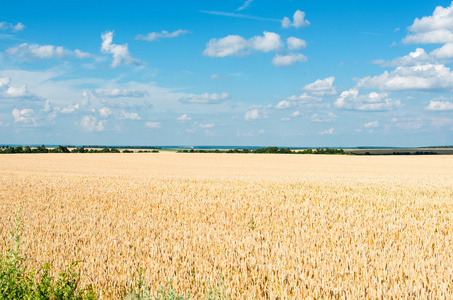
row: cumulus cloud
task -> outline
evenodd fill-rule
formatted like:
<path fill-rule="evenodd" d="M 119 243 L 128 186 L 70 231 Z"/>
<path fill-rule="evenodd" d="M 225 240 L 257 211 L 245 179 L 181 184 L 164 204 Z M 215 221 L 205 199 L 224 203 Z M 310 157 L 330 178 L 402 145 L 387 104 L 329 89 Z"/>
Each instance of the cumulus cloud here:
<path fill-rule="evenodd" d="M 294 117 L 296 117 L 300 115 L 300 112 L 299 111 L 295 111 L 289 116 Z"/>
<path fill-rule="evenodd" d="M 93 131 L 97 132 L 104 131 L 105 128 L 104 128 L 106 121 L 104 120 L 98 121 L 96 117 L 86 115 L 86 116 L 83 117 L 80 123 L 80 126 L 85 130 L 89 132 L 93 132 Z"/>
<path fill-rule="evenodd" d="M 282 47 L 283 43 L 281 40 L 280 35 L 272 32 L 263 31 L 263 36 L 255 36 L 247 40 L 239 35 L 230 35 L 226 37 L 218 39 L 214 38 L 207 43 L 206 48 L 203 53 L 205 56 L 216 57 L 220 57 L 244 55 L 250 54 L 251 50 L 266 52 L 272 51 Z"/>
<path fill-rule="evenodd" d="M 410 52 L 408 55 L 394 59 L 392 61 L 378 60 L 372 62 L 375 64 L 377 64 L 383 67 L 408 66 L 408 67 L 413 66 L 420 65 L 428 63 L 432 63 L 436 61 L 432 56 L 425 52 L 424 48 L 417 48 L 414 52 Z"/>
<path fill-rule="evenodd" d="M 209 128 L 213 128 L 214 127 L 214 123 L 210 123 L 206 124 L 199 124 L 199 127 L 202 128 L 207 128 L 205 129 Z"/>
<path fill-rule="evenodd" d="M 181 35 L 189 33 L 189 31 L 180 29 L 173 32 L 169 32 L 165 30 L 163 30 L 160 32 L 151 32 L 146 35 L 138 35 L 134 38 L 138 40 L 153 41 L 157 40 L 161 38 L 172 38 L 177 37 Z"/>
<path fill-rule="evenodd" d="M 249 40 L 250 46 L 252 48 L 255 50 L 265 52 L 269 52 L 277 49 L 283 46 L 283 42 L 282 42 L 279 34 L 271 32 L 268 32 L 264 31 L 262 36 L 256 36 L 254 37 Z"/>
<path fill-rule="evenodd" d="M 99 112 L 100 116 L 105 118 L 111 115 L 112 114 L 112 110 L 111 112 L 110 108 L 107 107 L 103 107 L 99 109 Z"/>
<path fill-rule="evenodd" d="M 133 98 L 140 98 L 145 96 L 148 95 L 148 92 L 144 90 L 137 90 L 121 89 L 115 88 L 113 89 L 97 89 L 91 92 L 97 97 L 104 98 L 130 97 Z"/>
<path fill-rule="evenodd" d="M 318 114 L 314 114 L 309 117 L 310 121 L 315 122 L 319 122 L 326 123 L 335 121 L 338 117 L 338 116 L 333 113 L 330 112 L 326 115 L 322 116 Z"/>
<path fill-rule="evenodd" d="M 49 58 L 64 58 L 70 55 L 72 53 L 60 46 L 46 45 L 30 44 L 24 43 L 16 47 L 8 48 L 6 51 L 7 54 L 14 55 L 25 58 L 32 58 L 34 57 L 42 59 Z"/>
<path fill-rule="evenodd" d="M 303 62 L 307 61 L 307 57 L 304 55 L 300 53 L 291 53 L 286 55 L 282 55 L 276 54 L 273 59 L 272 62 L 275 66 L 288 66 L 292 65 L 297 62 Z"/>
<path fill-rule="evenodd" d="M 145 126 L 149 128 L 161 128 L 161 122 L 157 122 L 149 121 L 145 123 Z"/>
<path fill-rule="evenodd" d="M 15 122 L 31 123 L 35 123 L 35 114 L 33 109 L 29 108 L 22 109 L 20 110 L 16 108 L 14 110 L 13 108 L 12 114 Z"/>
<path fill-rule="evenodd" d="M 389 98 L 387 94 L 381 93 L 372 92 L 368 94 L 363 95 L 359 95 L 359 91 L 356 89 L 350 89 L 350 90 L 342 92 L 335 102 L 334 105 L 339 108 L 343 109 L 365 111 L 386 111 L 394 109 L 400 105 L 400 101 Z"/>
<path fill-rule="evenodd" d="M 411 26 L 407 27 L 410 33 L 403 39 L 404 43 L 442 44 L 444 44 L 442 47 L 434 50 L 430 53 L 431 56 L 442 59 L 447 58 L 453 58 L 453 1 L 450 6 L 445 8 L 441 6 L 437 6 L 431 16 L 426 16 L 420 19 L 416 18 Z"/>
<path fill-rule="evenodd" d="M 113 43 L 113 39 L 114 33 L 112 30 L 101 35 L 102 40 L 101 47 L 101 52 L 104 53 L 110 54 L 114 57 L 110 67 L 114 68 L 123 64 L 126 65 L 132 64 L 136 64 L 136 65 L 141 63 L 141 61 L 132 57 L 128 49 L 128 44 L 119 45 Z"/>
<path fill-rule="evenodd" d="M 14 55 L 24 59 L 31 59 L 35 58 L 42 59 L 49 59 L 53 58 L 64 59 L 73 56 L 77 58 L 86 58 L 94 56 L 89 53 L 77 49 L 73 51 L 68 50 L 61 46 L 47 45 L 41 45 L 24 43 L 16 47 L 12 47 L 8 48 L 5 52 L 10 55 Z"/>
<path fill-rule="evenodd" d="M 425 109 L 433 111 L 446 111 L 453 110 L 453 103 L 449 101 L 443 101 L 435 100 L 431 100 L 429 104 Z"/>
<path fill-rule="evenodd" d="M 366 122 L 363 126 L 366 128 L 375 128 L 379 126 L 379 122 L 377 120 L 375 121 L 371 121 L 367 123 Z"/>
<path fill-rule="evenodd" d="M 121 113 L 120 119 L 139 120 L 141 119 L 139 115 L 137 113 L 133 112 L 125 112 L 123 109 Z"/>
<path fill-rule="evenodd" d="M 305 40 L 294 37 L 289 37 L 287 40 L 288 49 L 293 50 L 302 50 L 306 48 L 307 44 Z"/>
<path fill-rule="evenodd" d="M 220 104 L 224 102 L 225 102 L 225 100 L 230 98 L 230 94 L 224 92 L 222 93 L 211 93 L 213 94 L 206 93 L 199 95 L 194 94 L 190 94 L 180 99 L 180 102 L 184 103 L 205 104 Z"/>
<path fill-rule="evenodd" d="M 0 77 L 0 97 L 10 98 L 14 98 L 29 97 L 30 95 L 28 91 L 26 86 L 24 85 L 20 87 L 16 87 L 11 85 L 11 79 L 8 77 Z"/>
<path fill-rule="evenodd" d="M 247 120 L 251 120 L 264 119 L 269 117 L 264 113 L 262 112 L 257 108 L 253 108 L 252 106 L 252 109 L 246 112 L 244 119 Z"/>
<path fill-rule="evenodd" d="M 310 95 L 306 93 L 304 93 L 298 96 L 297 95 L 293 95 L 289 97 L 285 100 L 280 101 L 276 106 L 275 108 L 280 109 L 294 108 L 295 107 L 308 106 L 319 105 L 321 101 L 322 103 L 322 98 L 317 97 Z"/>
<path fill-rule="evenodd" d="M 78 49 L 75 49 L 74 51 L 74 55 L 78 58 L 82 58 L 80 59 L 87 58 L 95 56 L 94 55 L 87 52 L 84 52 Z"/>
<path fill-rule="evenodd" d="M 334 128 L 330 128 L 330 129 L 325 130 L 321 132 L 318 132 L 319 135 L 331 135 L 335 134 L 335 132 Z"/>
<path fill-rule="evenodd" d="M 2 21 L 4 22 L 0 22 L 0 30 L 5 30 L 10 29 L 15 32 L 20 31 L 21 31 L 26 27 L 20 22 L 19 22 L 15 25 L 11 23 L 6 22 Z"/>
<path fill-rule="evenodd" d="M 390 72 L 385 71 L 382 75 L 372 77 L 370 76 L 358 80 L 357 87 L 370 88 L 377 88 L 384 91 L 402 91 L 406 90 L 419 91 L 446 90 L 451 90 L 453 87 L 453 74 L 448 67 L 442 64 L 422 64 L 408 67 L 404 66 L 400 66 Z"/>
<path fill-rule="evenodd" d="M 67 114 L 72 113 L 79 109 L 80 107 L 81 106 L 77 103 L 73 105 L 70 105 L 61 109 L 59 109 L 59 112 L 64 113 L 62 114 Z"/>
<path fill-rule="evenodd" d="M 282 27 L 284 28 L 288 28 L 292 26 L 296 28 L 305 27 L 311 24 L 310 23 L 309 21 L 305 19 L 305 12 L 303 12 L 299 10 L 298 10 L 294 13 L 293 18 L 293 22 L 291 22 L 290 18 L 289 18 L 285 16 L 282 21 Z"/>
<path fill-rule="evenodd" d="M 313 95 L 320 96 L 330 96 L 335 95 L 338 93 L 336 88 L 333 85 L 335 78 L 336 77 L 332 76 L 324 79 L 318 79 L 314 82 L 304 86 L 301 90 L 308 92 Z"/>
<path fill-rule="evenodd" d="M 437 6 L 431 16 L 426 16 L 420 19 L 416 18 L 413 24 L 407 28 L 411 33 L 403 39 L 403 43 L 446 43 L 453 42 L 453 1 L 450 6 L 445 8 L 441 6 Z"/>
<path fill-rule="evenodd" d="M 216 57 L 223 57 L 244 54 L 244 49 L 246 49 L 248 45 L 247 40 L 240 36 L 236 35 L 227 35 L 229 36 L 219 39 L 212 38 L 207 44 L 206 48 L 203 53 L 205 56 Z"/>
<path fill-rule="evenodd" d="M 191 116 L 190 118 L 187 114 L 182 114 L 181 116 L 176 119 L 179 121 L 183 121 L 181 122 L 189 121 L 191 120 Z"/>

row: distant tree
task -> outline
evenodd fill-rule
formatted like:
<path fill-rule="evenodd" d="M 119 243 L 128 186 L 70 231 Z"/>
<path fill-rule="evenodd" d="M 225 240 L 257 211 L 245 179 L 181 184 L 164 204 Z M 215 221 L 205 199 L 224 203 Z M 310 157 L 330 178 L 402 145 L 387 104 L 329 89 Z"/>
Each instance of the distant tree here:
<path fill-rule="evenodd" d="M 23 153 L 23 147 L 22 146 L 18 146 L 14 148 L 14 153 Z"/>
<path fill-rule="evenodd" d="M 69 149 L 65 146 L 63 146 L 59 145 L 58 147 L 58 151 L 61 153 L 70 153 Z"/>

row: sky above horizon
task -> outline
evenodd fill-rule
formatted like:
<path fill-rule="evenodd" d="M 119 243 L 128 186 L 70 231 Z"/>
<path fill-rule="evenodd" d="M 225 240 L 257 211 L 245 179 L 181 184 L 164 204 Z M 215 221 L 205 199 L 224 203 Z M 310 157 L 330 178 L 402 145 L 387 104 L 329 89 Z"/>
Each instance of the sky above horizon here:
<path fill-rule="evenodd" d="M 213 1 L 16 1 L 3 2 L 0 14 L 0 144 L 125 145 L 227 145 L 312 147 L 453 145 L 453 73 L 450 69 L 453 62 L 453 1 L 351 1 L 243 0 Z"/>

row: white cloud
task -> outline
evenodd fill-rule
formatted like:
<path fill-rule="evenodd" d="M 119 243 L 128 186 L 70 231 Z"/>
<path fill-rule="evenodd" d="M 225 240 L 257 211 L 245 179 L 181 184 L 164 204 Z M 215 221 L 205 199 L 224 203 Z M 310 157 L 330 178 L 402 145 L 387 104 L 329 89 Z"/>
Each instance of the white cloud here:
<path fill-rule="evenodd" d="M 16 47 L 8 48 L 6 51 L 7 54 L 14 55 L 25 58 L 29 59 L 34 57 L 42 59 L 49 58 L 63 58 L 67 57 L 72 53 L 68 50 L 67 50 L 60 46 L 30 44 L 24 43 Z"/>
<path fill-rule="evenodd" d="M 335 78 L 336 77 L 332 76 L 324 79 L 318 79 L 314 82 L 304 86 L 301 90 L 306 91 L 313 95 L 320 96 L 330 96 L 335 95 L 338 93 L 336 89 L 333 85 Z"/>
<path fill-rule="evenodd" d="M 250 6 L 250 4 L 255 0 L 246 0 L 242 6 L 237 9 L 237 11 L 241 11 L 244 10 Z"/>
<path fill-rule="evenodd" d="M 11 79 L 8 77 L 0 77 L 0 97 L 11 98 L 16 98 L 27 97 L 31 96 L 28 91 L 26 86 L 24 85 L 20 87 L 17 87 L 11 86 Z"/>
<path fill-rule="evenodd" d="M 283 45 L 282 41 L 281 40 L 280 35 L 272 32 L 268 32 L 264 31 L 262 36 L 256 36 L 252 38 L 249 41 L 251 49 L 252 48 L 258 51 L 267 52 L 275 50 L 282 47 Z"/>
<path fill-rule="evenodd" d="M 123 119 L 135 120 L 139 120 L 141 119 L 139 115 L 137 113 L 133 112 L 126 112 L 123 110 L 122 109 L 121 116 L 120 118 Z"/>
<path fill-rule="evenodd" d="M 232 35 L 219 39 L 214 38 L 209 41 L 203 53 L 204 55 L 212 57 L 219 57 L 234 56 L 250 54 L 250 50 L 253 50 L 265 52 L 276 50 L 281 47 L 283 44 L 279 35 L 275 33 L 263 31 L 263 36 L 255 36 L 247 40 L 239 35 Z"/>
<path fill-rule="evenodd" d="M 74 51 L 74 55 L 78 58 L 86 58 L 93 57 L 93 55 L 89 53 L 81 51 L 82 50 L 77 49 L 75 50 Z"/>
<path fill-rule="evenodd" d="M 254 120 L 259 118 L 259 113 L 258 109 L 254 109 L 254 110 L 247 111 L 245 117 L 246 120 Z"/>
<path fill-rule="evenodd" d="M 325 130 L 321 132 L 318 132 L 319 135 L 331 135 L 335 134 L 335 132 L 334 128 L 330 128 L 330 129 Z"/>
<path fill-rule="evenodd" d="M 6 53 L 10 55 L 15 55 L 24 59 L 31 59 L 35 58 L 44 59 L 49 59 L 53 58 L 64 59 L 73 56 L 77 58 L 86 58 L 94 56 L 89 53 L 76 49 L 75 51 L 71 51 L 66 49 L 61 46 L 30 44 L 24 43 L 16 47 L 12 47 L 5 50 Z"/>
<path fill-rule="evenodd" d="M 425 109 L 433 111 L 446 111 L 453 110 L 453 103 L 448 101 L 445 101 L 431 100 L 429 104 Z"/>
<path fill-rule="evenodd" d="M 430 54 L 430 55 L 440 59 L 447 58 L 452 58 L 453 56 L 453 43 L 448 43 L 446 44 L 440 48 L 433 50 Z"/>
<path fill-rule="evenodd" d="M 15 108 L 14 110 L 13 108 L 12 114 L 15 122 L 19 122 L 30 123 L 32 122 L 35 123 L 35 114 L 33 109 L 28 108 L 19 110 L 20 109 Z"/>
<path fill-rule="evenodd" d="M 289 116 L 294 117 L 296 117 L 300 115 L 300 112 L 299 111 L 295 111 Z"/>
<path fill-rule="evenodd" d="M 289 66 L 297 62 L 303 62 L 307 61 L 307 57 L 305 55 L 298 53 L 291 53 L 286 55 L 282 55 L 276 54 L 273 59 L 272 62 L 275 66 Z"/>
<path fill-rule="evenodd" d="M 335 120 L 339 117 L 333 113 L 329 112 L 327 115 L 321 116 L 317 114 L 314 114 L 309 117 L 310 121 L 315 122 L 320 122 L 324 123 L 336 121 Z"/>
<path fill-rule="evenodd" d="M 372 88 L 378 88 L 385 91 L 394 91 L 413 90 L 418 91 L 447 90 L 451 90 L 453 87 L 453 74 L 448 67 L 442 64 L 424 64 L 407 67 L 401 66 L 390 72 L 385 71 L 382 75 L 372 77 L 368 76 L 358 80 L 357 87 Z"/>
<path fill-rule="evenodd" d="M 229 36 L 219 39 L 218 40 L 214 38 L 210 40 L 207 44 L 206 48 L 203 53 L 204 55 L 212 57 L 223 57 L 235 55 L 244 54 L 243 50 L 247 48 L 248 42 L 243 37 L 236 35 L 229 35 Z"/>
<path fill-rule="evenodd" d="M 211 93 L 213 94 L 205 93 L 200 95 L 192 94 L 187 95 L 187 96 L 180 99 L 180 102 L 185 103 L 206 104 L 220 104 L 224 102 L 225 102 L 225 100 L 230 98 L 230 94 L 224 92 L 222 93 Z"/>
<path fill-rule="evenodd" d="M 287 40 L 288 49 L 293 50 L 302 50 L 306 48 L 307 44 L 305 40 L 294 37 L 289 37 Z"/>
<path fill-rule="evenodd" d="M 73 112 L 79 109 L 80 107 L 81 106 L 77 103 L 73 105 L 70 105 L 64 108 L 59 110 L 59 112 L 63 113 L 64 114 L 68 114 Z"/>
<path fill-rule="evenodd" d="M 22 31 L 25 27 L 25 25 L 24 25 L 20 22 L 15 25 L 11 23 L 5 22 L 0 22 L 0 30 L 2 30 L 13 29 L 11 30 L 15 32 L 18 31 Z"/>
<path fill-rule="evenodd" d="M 139 90 L 121 89 L 115 88 L 113 89 L 97 89 L 91 92 L 97 97 L 106 98 L 128 97 L 135 98 L 140 98 L 145 96 L 148 95 L 147 91 L 143 90 Z"/>
<path fill-rule="evenodd" d="M 161 128 L 161 122 L 157 122 L 149 121 L 145 123 L 145 126 L 149 128 Z"/>
<path fill-rule="evenodd" d="M 83 117 L 80 123 L 81 127 L 85 130 L 89 132 L 97 131 L 96 132 L 104 131 L 105 128 L 104 128 L 106 121 L 104 120 L 98 121 L 96 117 L 86 115 L 86 116 Z"/>
<path fill-rule="evenodd" d="M 140 64 L 141 61 L 132 57 L 128 49 L 128 44 L 119 45 L 117 44 L 113 44 L 113 39 L 114 33 L 112 30 L 101 35 L 102 41 L 101 48 L 101 52 L 105 53 L 112 54 L 113 58 L 111 65 L 112 69 L 113 68 L 117 67 L 123 64 L 127 65 L 132 64 Z"/>
<path fill-rule="evenodd" d="M 382 67 L 406 66 L 410 67 L 411 66 L 421 65 L 435 62 L 435 59 L 427 53 L 425 51 L 423 48 L 416 48 L 415 52 L 410 52 L 408 55 L 394 59 L 391 61 L 379 60 L 372 62 L 379 65 Z"/>
<path fill-rule="evenodd" d="M 293 23 L 286 15 L 282 21 L 282 27 L 284 28 L 288 28 L 291 26 L 295 27 L 296 28 L 305 27 L 311 24 L 310 23 L 308 20 L 305 20 L 305 12 L 303 12 L 299 10 L 298 10 L 294 13 L 293 18 Z"/>
<path fill-rule="evenodd" d="M 187 114 L 182 114 L 181 116 L 176 119 L 179 121 L 183 121 L 181 122 L 189 121 L 191 120 L 191 116 L 190 118 Z"/>
<path fill-rule="evenodd" d="M 210 123 L 208 124 L 199 124 L 199 127 L 202 128 L 212 128 L 214 127 L 214 123 Z"/>
<path fill-rule="evenodd" d="M 335 102 L 334 105 L 339 108 L 344 109 L 366 111 L 386 111 L 394 109 L 400 105 L 400 101 L 390 99 L 387 94 L 383 93 L 379 94 L 380 93 L 373 92 L 363 95 L 359 95 L 358 89 L 349 89 L 351 90 L 342 92 Z"/>
<path fill-rule="evenodd" d="M 180 29 L 173 32 L 169 32 L 165 30 L 163 30 L 160 32 L 152 32 L 147 34 L 146 36 L 142 35 L 138 35 L 134 38 L 138 40 L 153 41 L 157 40 L 161 38 L 172 38 L 177 37 L 181 35 L 189 33 L 189 31 Z"/>
<path fill-rule="evenodd" d="M 453 42 L 453 2 L 449 7 L 445 8 L 438 5 L 431 16 L 426 16 L 420 19 L 416 18 L 413 24 L 407 28 L 411 33 L 403 39 L 403 43 L 444 43 Z"/>
<path fill-rule="evenodd" d="M 375 128 L 379 126 L 379 122 L 377 120 L 375 121 L 371 121 L 367 123 L 366 122 L 363 126 L 366 128 Z"/>
<path fill-rule="evenodd" d="M 253 108 L 252 106 L 252 109 L 246 112 L 245 116 L 245 120 L 252 120 L 263 119 L 268 118 L 268 116 L 260 111 L 258 108 Z"/>
<path fill-rule="evenodd" d="M 411 33 L 403 39 L 403 43 L 443 44 L 445 44 L 440 48 L 436 49 L 431 52 L 430 55 L 441 59 L 446 58 L 453 58 L 453 1 L 450 6 L 445 8 L 441 6 L 437 6 L 431 16 L 426 16 L 420 19 L 416 18 L 413 24 L 407 28 Z"/>
<path fill-rule="evenodd" d="M 283 117 L 282 116 L 281 121 L 289 121 L 292 119 L 289 117 Z"/>
<path fill-rule="evenodd" d="M 289 97 L 285 100 L 280 101 L 276 106 L 275 108 L 279 109 L 294 108 L 292 107 L 309 106 L 316 105 L 322 102 L 322 98 L 312 96 L 306 93 L 304 93 L 298 96 L 294 95 L 293 95 Z"/>
<path fill-rule="evenodd" d="M 213 74 L 210 76 L 211 80 L 214 80 L 219 79 L 219 75 L 217 74 Z"/>
<path fill-rule="evenodd" d="M 112 114 L 112 110 L 111 112 L 110 108 L 107 107 L 103 107 L 99 109 L 99 112 L 100 116 L 105 118 L 111 115 Z"/>

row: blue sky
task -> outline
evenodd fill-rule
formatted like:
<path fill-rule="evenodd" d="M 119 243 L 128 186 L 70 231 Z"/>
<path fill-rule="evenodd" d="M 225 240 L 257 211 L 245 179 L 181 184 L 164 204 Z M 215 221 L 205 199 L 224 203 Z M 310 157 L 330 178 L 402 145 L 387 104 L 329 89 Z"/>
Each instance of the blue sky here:
<path fill-rule="evenodd" d="M 179 145 L 322 146 L 417 146 L 453 144 L 453 73 L 450 69 L 453 61 L 453 6 L 451 1 L 281 1 L 257 0 L 193 1 L 16 1 L 3 2 L 0 12 L 0 144 L 37 144 Z"/>

